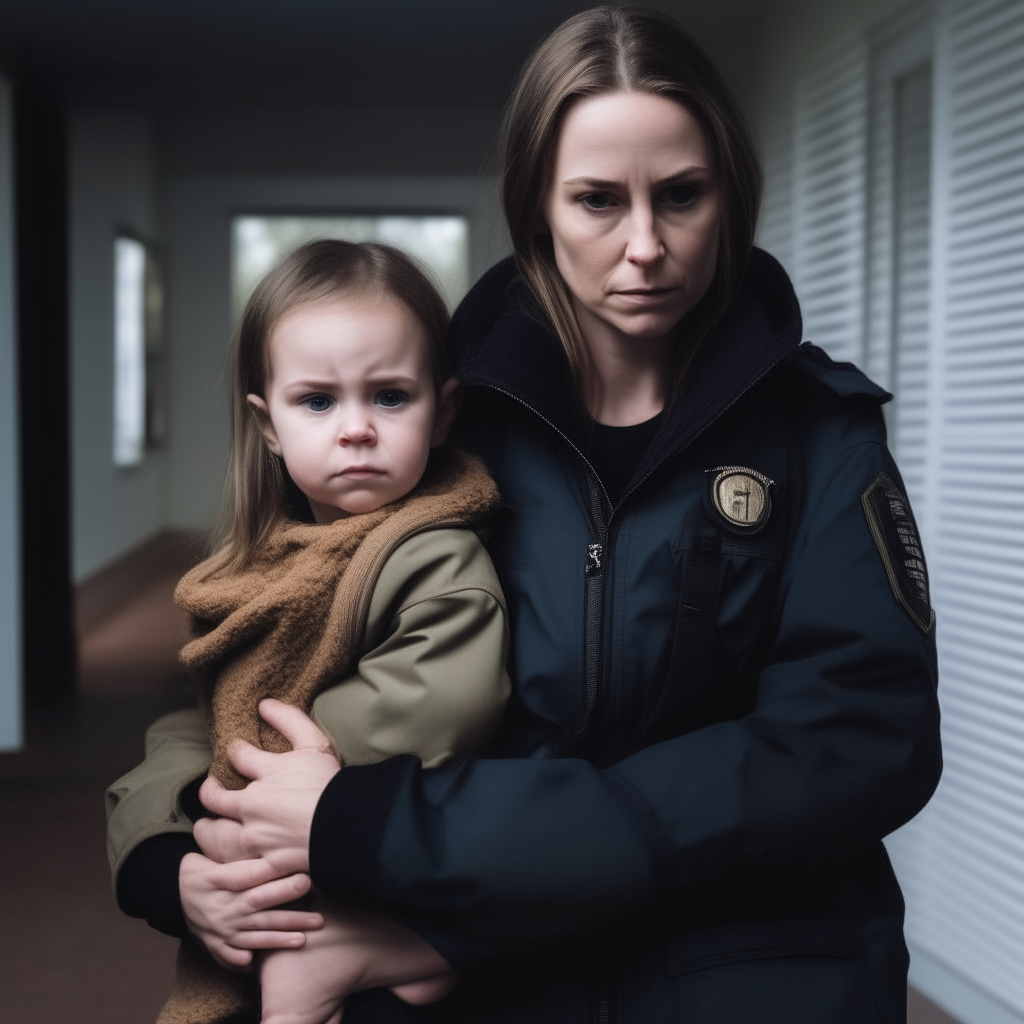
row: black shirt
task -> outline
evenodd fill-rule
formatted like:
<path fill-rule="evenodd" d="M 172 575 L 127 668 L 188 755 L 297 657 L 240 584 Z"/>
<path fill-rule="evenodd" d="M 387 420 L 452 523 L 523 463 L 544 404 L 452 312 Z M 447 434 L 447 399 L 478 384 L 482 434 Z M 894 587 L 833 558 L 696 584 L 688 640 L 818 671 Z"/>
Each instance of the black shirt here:
<path fill-rule="evenodd" d="M 613 507 L 617 505 L 632 477 L 641 458 L 657 431 L 664 415 L 660 413 L 649 420 L 631 426 L 610 426 L 594 422 L 586 455 L 603 482 Z"/>

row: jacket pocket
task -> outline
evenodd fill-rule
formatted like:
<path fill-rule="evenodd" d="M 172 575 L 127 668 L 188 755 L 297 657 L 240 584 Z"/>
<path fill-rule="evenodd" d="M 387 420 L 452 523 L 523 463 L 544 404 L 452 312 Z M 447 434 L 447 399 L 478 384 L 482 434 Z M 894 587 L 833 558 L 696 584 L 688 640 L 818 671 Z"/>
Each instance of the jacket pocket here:
<path fill-rule="evenodd" d="M 878 1024 L 879 1019 L 859 960 L 854 932 L 847 922 L 840 920 L 797 920 L 711 927 L 684 934 L 673 940 L 669 952 L 669 974 L 678 980 L 682 1020 L 694 1024 Z"/>

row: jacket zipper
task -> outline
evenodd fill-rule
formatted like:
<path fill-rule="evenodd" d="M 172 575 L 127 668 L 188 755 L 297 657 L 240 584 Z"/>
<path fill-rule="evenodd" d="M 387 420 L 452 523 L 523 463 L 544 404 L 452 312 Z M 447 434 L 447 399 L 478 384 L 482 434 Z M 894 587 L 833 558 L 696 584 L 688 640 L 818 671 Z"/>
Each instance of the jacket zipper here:
<path fill-rule="evenodd" d="M 601 672 L 603 607 L 605 568 L 608 551 L 608 523 L 613 510 L 606 490 L 595 469 L 578 446 L 550 420 L 529 404 L 510 392 L 491 384 L 485 386 L 511 399 L 542 421 L 564 441 L 579 459 L 584 468 L 588 485 L 592 520 L 596 538 L 588 542 L 583 553 L 586 604 L 584 645 L 585 657 L 585 717 L 578 734 L 585 732 L 591 720 L 599 694 Z"/>
<path fill-rule="evenodd" d="M 592 514 L 600 540 L 587 545 L 584 562 L 586 607 L 585 614 L 585 664 L 586 698 L 584 722 L 580 731 L 585 731 L 590 722 L 597 703 L 601 679 L 603 606 L 604 586 L 604 566 L 608 547 L 605 508 L 610 505 L 603 485 L 592 471 L 587 477 L 590 494 Z"/>

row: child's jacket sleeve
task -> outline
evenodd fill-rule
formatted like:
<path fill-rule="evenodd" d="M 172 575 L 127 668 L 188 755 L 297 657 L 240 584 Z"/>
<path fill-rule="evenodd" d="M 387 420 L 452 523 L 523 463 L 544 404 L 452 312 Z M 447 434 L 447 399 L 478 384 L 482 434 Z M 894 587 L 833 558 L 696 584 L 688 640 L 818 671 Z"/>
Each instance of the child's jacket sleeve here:
<path fill-rule="evenodd" d="M 510 685 L 505 666 L 509 642 L 505 605 L 491 560 L 474 532 L 460 529 L 428 530 L 403 541 L 384 565 L 372 594 L 361 659 L 354 674 L 320 695 L 314 703 L 313 717 L 331 737 L 344 764 L 380 761 L 397 753 L 414 754 L 430 767 L 480 750 L 496 727 L 508 699 Z M 167 834 L 191 832 L 192 821 L 182 808 L 182 790 L 206 773 L 212 758 L 205 726 L 195 710 L 184 710 L 162 717 L 147 732 L 145 761 L 107 788 L 108 850 L 115 891 L 123 908 L 129 902 L 117 887 L 124 865 L 145 840 Z M 145 877 L 145 872 L 132 871 L 132 877 Z"/>
<path fill-rule="evenodd" d="M 351 677 L 321 694 L 313 704 L 313 718 L 332 737 L 343 764 L 362 764 L 380 761 L 399 753 L 414 753 L 426 768 L 481 751 L 497 725 L 511 690 L 505 667 L 509 639 L 504 604 L 490 558 L 474 534 L 464 530 L 434 530 L 409 538 L 387 562 L 374 589 L 363 648 L 368 649 Z"/>

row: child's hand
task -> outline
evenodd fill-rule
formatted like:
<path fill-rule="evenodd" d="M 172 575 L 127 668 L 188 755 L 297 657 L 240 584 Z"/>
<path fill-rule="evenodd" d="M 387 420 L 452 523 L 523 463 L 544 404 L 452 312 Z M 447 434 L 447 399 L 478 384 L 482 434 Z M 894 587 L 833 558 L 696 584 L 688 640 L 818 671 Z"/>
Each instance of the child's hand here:
<path fill-rule="evenodd" d="M 341 1019 L 342 1003 L 351 993 L 369 988 L 391 986 L 394 993 L 407 1002 L 421 1005 L 439 1000 L 456 986 L 458 978 L 439 954 L 412 931 L 380 915 L 348 908 L 324 909 L 324 929 L 308 934 L 306 945 L 300 949 L 278 949 L 259 956 L 263 1015 L 261 1024 L 334 1024 Z"/>
<path fill-rule="evenodd" d="M 199 854 L 191 853 L 183 857 L 179 871 L 179 887 L 183 909 L 189 930 L 201 941 L 218 963 L 229 969 L 242 970 L 250 966 L 254 949 L 299 948 L 306 942 L 305 931 L 313 934 L 324 925 L 322 914 L 275 908 L 305 894 L 310 888 L 310 878 L 302 873 L 279 878 L 267 861 L 251 860 L 219 864 Z"/>
<path fill-rule="evenodd" d="M 326 912 L 324 928 L 307 936 L 305 945 L 297 949 L 275 949 L 262 954 L 258 957 L 262 1012 L 261 1024 L 335 1024 L 342 1019 L 344 999 L 351 993 L 358 976 L 358 965 L 350 954 L 352 949 L 345 943 L 343 928 L 339 928 L 339 919 Z"/>

